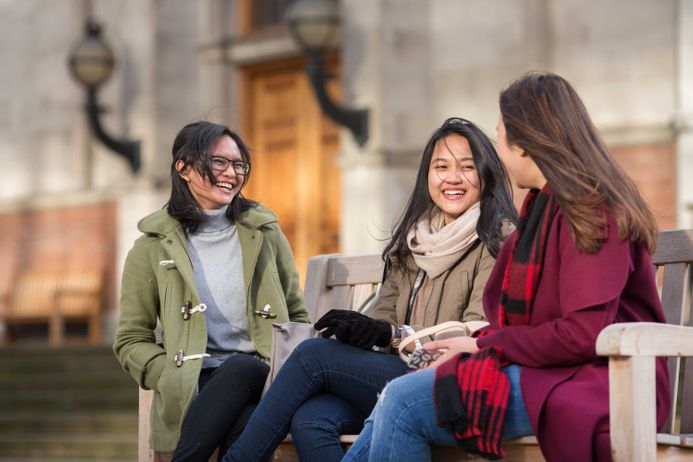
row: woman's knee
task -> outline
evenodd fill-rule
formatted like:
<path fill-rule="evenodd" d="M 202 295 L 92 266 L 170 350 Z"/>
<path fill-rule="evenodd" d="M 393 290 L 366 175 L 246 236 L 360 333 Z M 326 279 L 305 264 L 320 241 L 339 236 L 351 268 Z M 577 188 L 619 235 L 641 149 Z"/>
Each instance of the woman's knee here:
<path fill-rule="evenodd" d="M 435 376 L 433 371 L 419 371 L 396 378 L 388 383 L 381 393 L 378 405 L 380 408 L 378 415 L 382 418 L 392 420 L 396 420 L 411 408 L 417 406 L 420 401 L 429 401 L 432 395 L 432 386 Z"/>
<path fill-rule="evenodd" d="M 309 339 L 303 341 L 295 348 L 294 353 L 303 354 L 308 354 L 317 353 L 321 350 L 330 347 L 336 341 L 332 339 L 328 339 L 320 337 L 317 337 Z"/>
<path fill-rule="evenodd" d="M 325 414 L 317 414 L 311 409 L 307 409 L 302 405 L 295 413 L 291 422 L 291 433 L 295 439 L 299 439 L 308 434 L 320 433 L 339 436 L 338 429 L 338 425 L 334 422 Z"/>
<path fill-rule="evenodd" d="M 337 435 L 347 432 L 358 432 L 362 428 L 364 417 L 360 414 L 358 410 L 345 401 L 336 396 L 327 394 L 321 394 L 307 401 L 296 410 L 292 419 L 292 434 L 299 433 L 303 429 L 310 429 L 321 432 Z"/>
<path fill-rule="evenodd" d="M 217 371 L 217 374 L 221 373 L 230 379 L 242 379 L 245 381 L 255 382 L 263 384 L 269 371 L 269 367 L 265 362 L 254 356 L 240 353 L 227 358 Z"/>
<path fill-rule="evenodd" d="M 379 397 L 379 405 L 384 413 L 388 414 L 397 410 L 404 407 L 408 401 L 407 396 L 411 397 L 410 387 L 408 383 L 408 376 L 402 376 L 388 383 L 382 391 Z"/>
<path fill-rule="evenodd" d="M 287 361 L 298 361 L 307 369 L 317 369 L 322 370 L 325 365 L 335 365 L 340 363 L 340 361 L 350 361 L 349 349 L 354 348 L 333 339 L 328 339 L 320 337 L 305 340 L 296 347 Z"/>

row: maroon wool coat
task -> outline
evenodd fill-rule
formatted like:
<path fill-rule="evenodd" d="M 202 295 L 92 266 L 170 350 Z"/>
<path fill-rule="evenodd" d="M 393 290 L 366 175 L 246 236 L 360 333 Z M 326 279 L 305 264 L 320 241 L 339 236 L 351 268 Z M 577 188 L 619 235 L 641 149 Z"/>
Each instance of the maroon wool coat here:
<path fill-rule="evenodd" d="M 651 256 L 643 245 L 618 239 L 615 223 L 610 219 L 608 238 L 596 254 L 588 254 L 578 251 L 569 229 L 567 220 L 560 208 L 550 228 L 543 267 L 534 302 L 529 325 L 500 328 L 498 310 L 504 273 L 511 251 L 513 236 L 507 239 L 499 255 L 484 292 L 484 308 L 491 326 L 499 330 L 478 340 L 478 347 L 494 346 L 503 348 L 507 360 L 522 366 L 521 381 L 523 396 L 529 418 L 544 456 L 549 461 L 590 461 L 595 457 L 594 436 L 599 433 L 609 434 L 608 378 L 607 359 L 596 356 L 595 345 L 597 335 L 607 325 L 618 322 L 666 322 L 658 295 Z M 657 403 L 657 427 L 661 426 L 669 414 L 671 405 L 666 358 L 659 358 L 656 365 Z"/>

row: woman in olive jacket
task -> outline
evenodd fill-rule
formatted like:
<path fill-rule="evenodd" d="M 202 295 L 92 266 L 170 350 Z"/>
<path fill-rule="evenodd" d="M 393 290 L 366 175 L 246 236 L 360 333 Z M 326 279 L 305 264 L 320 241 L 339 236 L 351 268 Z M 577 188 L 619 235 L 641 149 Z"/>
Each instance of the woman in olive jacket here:
<path fill-rule="evenodd" d="M 143 233 L 127 256 L 123 273 L 119 322 L 114 347 L 117 358 L 142 388 L 155 390 L 151 416 L 151 448 L 164 452 L 174 451 L 173 460 L 207 460 L 218 446 L 221 454 L 239 432 L 259 399 L 267 374 L 272 322 L 308 321 L 292 253 L 273 212 L 239 195 L 250 171 L 250 154 L 239 136 L 224 126 L 202 121 L 184 126 L 173 143 L 172 192 L 166 210 L 157 211 L 140 221 L 137 228 Z M 163 344 L 157 343 L 154 332 L 158 321 L 161 325 Z"/>
<path fill-rule="evenodd" d="M 433 133 L 423 152 L 415 186 L 403 215 L 383 253 L 386 265 L 385 278 L 369 317 L 355 311 L 331 310 L 316 323 L 315 328 L 324 328 L 323 337 L 335 336 L 337 340 L 325 338 L 310 339 L 300 344 L 284 364 L 241 435 L 227 453 L 224 462 L 265 461 L 290 430 L 300 460 L 338 461 L 344 456 L 338 435 L 359 432 L 376 401 L 378 394 L 388 381 L 405 373 L 408 367 L 397 355 L 372 351 L 373 346 L 385 347 L 396 344 L 403 325 L 424 327 L 447 321 L 470 321 L 483 319 L 482 294 L 503 236 L 502 224 L 515 222 L 516 213 L 511 198 L 509 180 L 491 142 L 478 127 L 465 119 L 453 118 L 447 120 Z"/>

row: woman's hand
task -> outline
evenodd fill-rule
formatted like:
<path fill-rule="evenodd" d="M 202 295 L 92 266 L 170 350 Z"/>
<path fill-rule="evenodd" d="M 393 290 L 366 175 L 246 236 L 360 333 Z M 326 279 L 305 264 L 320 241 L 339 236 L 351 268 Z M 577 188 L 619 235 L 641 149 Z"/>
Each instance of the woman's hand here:
<path fill-rule="evenodd" d="M 454 337 L 443 340 L 428 342 L 423 345 L 423 348 L 429 351 L 440 350 L 447 350 L 439 358 L 431 363 L 427 368 L 435 368 L 449 359 L 459 353 L 465 352 L 473 354 L 479 351 L 476 341 L 476 338 L 468 337 Z"/>
<path fill-rule="evenodd" d="M 314 324 L 314 328 L 317 330 L 325 329 L 321 332 L 321 337 L 328 338 L 334 335 L 337 339 L 343 343 L 365 349 L 369 349 L 374 346 L 384 347 L 389 345 L 392 337 L 392 328 L 387 322 L 380 320 L 376 320 L 357 312 L 348 310 L 331 309 Z"/>

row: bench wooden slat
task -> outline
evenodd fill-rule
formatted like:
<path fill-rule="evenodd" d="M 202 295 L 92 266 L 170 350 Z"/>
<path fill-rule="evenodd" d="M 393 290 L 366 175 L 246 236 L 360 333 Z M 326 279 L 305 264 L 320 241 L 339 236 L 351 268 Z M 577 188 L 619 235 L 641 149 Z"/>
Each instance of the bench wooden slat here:
<path fill-rule="evenodd" d="M 331 259 L 329 263 L 328 270 L 327 287 L 332 288 L 336 286 L 350 286 L 369 283 L 370 284 L 379 282 L 382 278 L 384 264 L 380 256 L 374 255 L 366 255 L 364 256 L 341 257 L 338 259 Z"/>
<path fill-rule="evenodd" d="M 693 259 L 693 230 L 688 229 L 686 230 L 671 230 L 663 231 L 658 235 L 656 250 L 653 256 L 653 261 L 658 265 L 666 265 L 674 263 L 690 263 Z"/>
<path fill-rule="evenodd" d="M 693 297 L 691 293 L 693 273 L 690 266 L 693 261 L 693 230 L 675 230 L 660 233 L 657 243 L 657 250 L 652 258 L 656 266 L 664 266 L 662 294 L 662 303 L 668 323 L 678 325 L 693 326 L 692 311 Z M 680 414 L 674 411 L 666 425 L 665 430 L 671 433 L 693 433 L 693 358 L 670 357 L 669 362 L 669 375 L 671 379 L 671 391 L 673 402 L 680 403 Z M 680 428 L 675 427 L 680 419 Z M 680 388 L 679 381 L 683 379 L 683 383 Z"/>
<path fill-rule="evenodd" d="M 689 265 L 685 263 L 672 263 L 664 266 L 662 283 L 663 282 L 661 299 L 667 321 L 673 324 L 681 324 L 683 313 L 685 306 L 687 279 L 689 276 Z M 673 357 L 668 360 L 669 375 L 671 378 L 678 377 L 680 373 L 683 360 L 679 357 Z M 676 413 L 672 413 L 665 427 L 665 431 L 673 433 L 676 427 Z M 670 385 L 672 390 L 670 390 L 673 402 L 678 402 L 678 390 L 677 381 L 672 380 Z M 662 260 L 655 260 L 655 265 L 662 265 Z"/>
<path fill-rule="evenodd" d="M 689 434 L 690 441 L 693 442 L 693 357 L 686 358 L 686 364 L 683 376 L 684 381 L 682 385 L 681 402 L 680 427 L 679 432 L 683 434 Z M 693 447 L 692 443 L 689 447 Z"/>

